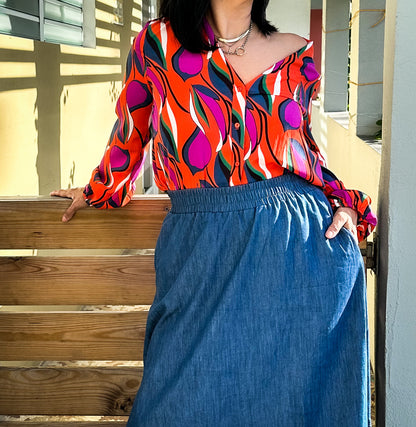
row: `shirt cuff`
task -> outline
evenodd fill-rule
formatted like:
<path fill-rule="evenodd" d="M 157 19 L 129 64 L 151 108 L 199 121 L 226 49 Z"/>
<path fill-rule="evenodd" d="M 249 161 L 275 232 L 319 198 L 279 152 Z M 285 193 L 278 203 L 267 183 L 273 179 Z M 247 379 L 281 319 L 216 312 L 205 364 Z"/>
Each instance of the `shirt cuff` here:
<path fill-rule="evenodd" d="M 377 217 L 371 209 L 371 198 L 363 192 L 356 190 L 337 189 L 332 191 L 327 197 L 334 211 L 340 207 L 347 207 L 351 208 L 357 212 L 357 230 L 358 240 L 361 241 L 371 234 L 377 224 Z"/>

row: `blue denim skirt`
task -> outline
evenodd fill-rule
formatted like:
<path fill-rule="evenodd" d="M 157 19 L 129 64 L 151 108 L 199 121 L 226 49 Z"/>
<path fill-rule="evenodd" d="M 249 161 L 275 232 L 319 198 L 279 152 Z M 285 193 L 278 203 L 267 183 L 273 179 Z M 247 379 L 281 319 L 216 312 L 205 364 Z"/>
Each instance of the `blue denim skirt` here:
<path fill-rule="evenodd" d="M 128 422 L 128 427 L 322 427 L 371 427 L 367 313 L 364 267 L 359 249 L 351 233 L 344 227 L 334 239 L 326 239 L 324 234 L 332 219 L 332 210 L 322 190 L 290 173 L 277 178 L 236 187 L 180 190 L 169 193 L 173 205 L 163 224 L 155 252 L 156 294 L 149 313 L 145 338 L 143 379 Z"/>

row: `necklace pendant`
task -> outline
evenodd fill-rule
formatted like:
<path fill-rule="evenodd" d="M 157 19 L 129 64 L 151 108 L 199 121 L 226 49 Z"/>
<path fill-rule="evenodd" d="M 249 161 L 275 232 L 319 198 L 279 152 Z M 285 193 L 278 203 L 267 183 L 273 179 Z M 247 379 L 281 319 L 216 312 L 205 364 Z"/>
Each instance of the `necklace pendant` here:
<path fill-rule="evenodd" d="M 245 47 L 241 46 L 237 48 L 236 49 L 234 53 L 238 56 L 243 56 L 246 52 Z"/>

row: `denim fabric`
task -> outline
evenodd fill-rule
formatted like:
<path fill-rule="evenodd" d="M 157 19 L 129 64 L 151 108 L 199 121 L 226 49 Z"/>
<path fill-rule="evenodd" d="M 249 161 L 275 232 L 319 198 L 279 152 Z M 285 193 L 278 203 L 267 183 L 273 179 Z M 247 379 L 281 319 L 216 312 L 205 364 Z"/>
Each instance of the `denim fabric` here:
<path fill-rule="evenodd" d="M 273 427 L 370 427 L 369 361 L 365 279 L 362 257 L 351 233 L 344 228 L 334 239 L 327 240 L 323 234 L 332 221 L 331 207 L 321 190 L 295 175 L 289 174 L 262 182 L 227 188 L 178 190 L 170 193 L 172 207 L 163 224 L 156 248 L 156 296 L 149 313 L 145 341 L 143 379 L 127 426 L 154 427 Z"/>

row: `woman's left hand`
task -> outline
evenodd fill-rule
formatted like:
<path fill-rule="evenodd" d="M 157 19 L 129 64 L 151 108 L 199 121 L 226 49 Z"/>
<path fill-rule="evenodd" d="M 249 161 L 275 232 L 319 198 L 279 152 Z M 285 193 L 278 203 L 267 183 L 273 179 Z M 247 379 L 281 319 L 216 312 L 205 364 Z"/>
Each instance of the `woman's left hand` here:
<path fill-rule="evenodd" d="M 334 214 L 333 220 L 331 224 L 328 228 L 324 236 L 329 239 L 334 238 L 338 234 L 342 227 L 344 227 L 351 231 L 355 238 L 358 244 L 357 230 L 356 228 L 357 224 L 357 220 L 358 216 L 356 211 L 351 208 L 347 207 L 338 207 Z"/>

